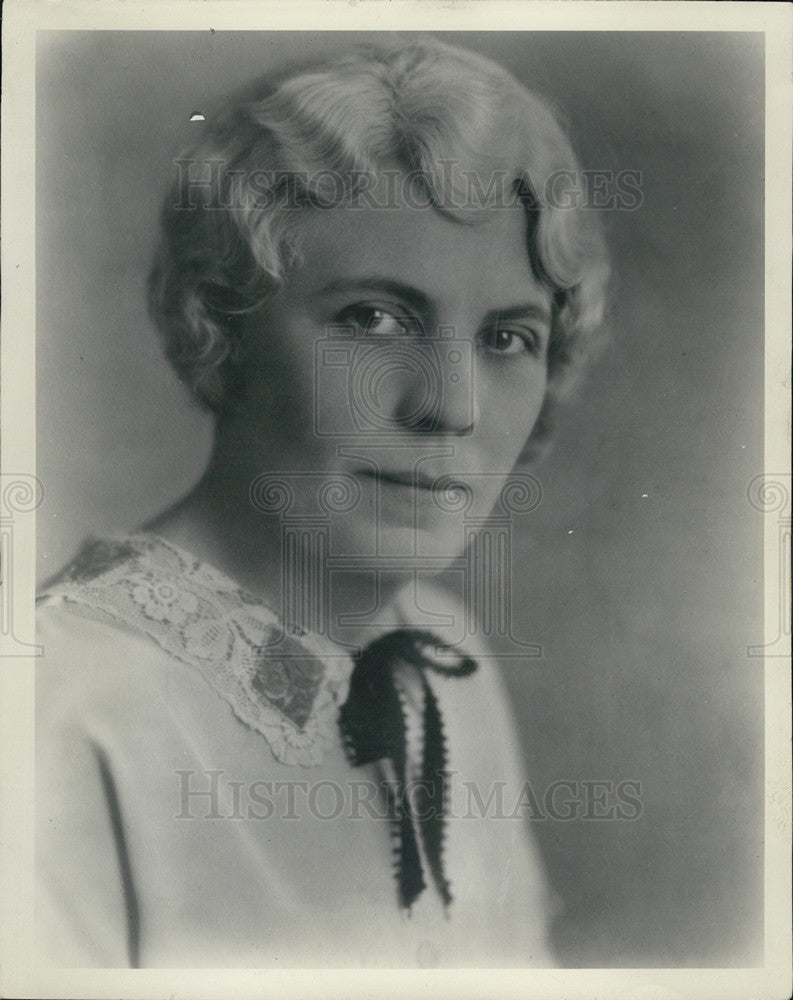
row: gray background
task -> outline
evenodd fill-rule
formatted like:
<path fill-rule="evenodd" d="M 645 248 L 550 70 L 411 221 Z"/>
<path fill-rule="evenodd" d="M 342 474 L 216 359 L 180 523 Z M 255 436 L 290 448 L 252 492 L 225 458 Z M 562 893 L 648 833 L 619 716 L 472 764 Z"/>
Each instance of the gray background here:
<path fill-rule="evenodd" d="M 543 658 L 505 666 L 523 733 L 531 785 L 541 793 L 554 780 L 641 780 L 643 815 L 633 823 L 578 820 L 533 823 L 554 885 L 566 905 L 554 931 L 562 962 L 574 965 L 748 965 L 762 960 L 762 660 L 747 658 L 746 645 L 762 642 L 762 516 L 746 501 L 747 484 L 762 469 L 763 357 L 763 38 L 748 34 L 495 32 L 445 34 L 448 39 L 494 57 L 565 110 L 586 167 L 642 170 L 644 202 L 639 211 L 606 213 L 617 278 L 609 323 L 613 343 L 560 427 L 555 451 L 533 472 L 542 482 L 543 503 L 516 525 L 514 597 L 516 632 L 543 645 Z M 348 44 L 350 33 L 91 33 L 40 35 L 38 107 L 38 473 L 46 493 L 39 515 L 38 554 L 41 578 L 59 568 L 85 535 L 135 526 L 175 499 L 199 476 L 210 440 L 210 421 L 187 402 L 164 360 L 144 308 L 144 287 L 169 160 L 189 135 L 189 117 L 216 96 L 287 59 Z"/>

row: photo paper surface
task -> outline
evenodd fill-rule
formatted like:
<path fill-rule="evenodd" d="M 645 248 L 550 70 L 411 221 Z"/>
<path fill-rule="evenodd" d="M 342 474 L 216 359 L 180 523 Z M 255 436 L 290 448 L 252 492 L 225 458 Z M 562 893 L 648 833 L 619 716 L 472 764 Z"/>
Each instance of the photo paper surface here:
<path fill-rule="evenodd" d="M 301 995 L 617 996 L 782 995 L 789 970 L 789 776 L 785 769 L 790 578 L 789 365 L 789 90 L 782 67 L 791 29 L 782 4 L 725 13 L 716 5 L 591 5 L 473 4 L 460 11 L 431 4 L 162 4 L 155 7 L 10 5 L 5 62 L 30 89 L 9 97 L 3 140 L 3 677 L 11 754 L 4 770 L 4 889 L 13 903 L 5 974 L 21 996 Z"/>

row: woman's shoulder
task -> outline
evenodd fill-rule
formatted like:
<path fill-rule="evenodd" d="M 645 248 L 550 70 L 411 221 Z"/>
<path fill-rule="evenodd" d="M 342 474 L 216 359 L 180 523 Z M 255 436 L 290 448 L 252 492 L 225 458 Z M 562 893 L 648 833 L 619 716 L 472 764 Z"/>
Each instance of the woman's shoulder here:
<path fill-rule="evenodd" d="M 345 696 L 351 664 L 348 656 L 318 637 L 286 630 L 274 611 L 209 565 L 155 536 L 141 535 L 87 549 L 42 594 L 39 610 L 39 633 L 44 652 L 37 675 L 37 705 L 62 717 L 101 719 L 107 731 L 129 732 L 131 721 L 145 719 L 152 731 L 172 729 L 231 732 L 232 716 L 266 740 L 276 758 L 283 763 L 313 764 L 320 760 L 330 731 L 335 732 L 335 712 Z"/>
<path fill-rule="evenodd" d="M 161 581 L 141 562 L 139 549 L 124 540 L 89 540 L 64 570 L 45 584 L 37 601 L 37 633 L 42 652 L 36 667 L 37 718 L 52 721 L 115 715 L 119 721 L 139 715 L 143 707 L 152 705 L 152 695 L 162 691 L 163 684 L 172 684 L 179 665 L 163 646 L 156 642 L 148 625 L 163 624 Z"/>
<path fill-rule="evenodd" d="M 37 613 L 37 633 L 41 654 L 37 661 L 35 677 L 37 732 L 55 734 L 58 730 L 88 732 L 109 729 L 118 731 L 134 725 L 143 716 L 150 715 L 164 684 L 173 682 L 173 665 L 160 649 L 132 627 L 113 618 L 106 612 L 92 605 L 58 599 L 54 597 L 39 606 Z"/>
<path fill-rule="evenodd" d="M 155 650 L 186 660 L 201 636 L 235 612 L 242 616 L 247 607 L 231 583 L 212 576 L 212 571 L 186 553 L 155 536 L 142 534 L 88 540 L 62 571 L 43 586 L 37 601 L 37 621 L 47 657 L 47 646 L 62 659 L 65 653 L 75 650 L 83 657 L 93 651 L 104 653 L 111 647 L 117 651 L 107 666 L 122 666 L 128 660 L 121 653 L 136 645 L 136 659 Z"/>

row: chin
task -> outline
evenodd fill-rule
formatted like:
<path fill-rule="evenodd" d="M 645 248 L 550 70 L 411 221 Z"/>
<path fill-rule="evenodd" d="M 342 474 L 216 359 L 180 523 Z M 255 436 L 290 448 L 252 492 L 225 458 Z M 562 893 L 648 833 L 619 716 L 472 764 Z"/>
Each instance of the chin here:
<path fill-rule="evenodd" d="M 376 524 L 359 524 L 353 528 L 334 534 L 333 555 L 359 560 L 368 568 L 377 569 L 382 576 L 392 569 L 395 574 L 403 577 L 417 569 L 427 572 L 437 569 L 439 573 L 461 556 L 465 547 L 461 522 L 449 523 L 450 519 L 426 521 L 415 525 L 382 519 Z"/>

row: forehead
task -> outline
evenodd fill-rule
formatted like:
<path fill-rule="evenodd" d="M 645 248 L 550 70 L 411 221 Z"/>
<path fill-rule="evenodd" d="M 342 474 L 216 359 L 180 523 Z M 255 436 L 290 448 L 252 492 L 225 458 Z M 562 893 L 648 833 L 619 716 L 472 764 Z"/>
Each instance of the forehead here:
<path fill-rule="evenodd" d="M 518 203 L 483 208 L 463 222 L 443 216 L 433 208 L 424 206 L 425 195 L 410 195 L 401 177 L 378 178 L 377 200 L 302 210 L 298 229 L 301 262 L 288 284 L 306 291 L 360 276 L 380 276 L 414 287 L 438 303 L 463 297 L 487 309 L 534 299 L 545 301 L 551 296 L 539 283 L 530 264 L 527 241 L 528 221 L 523 207 Z M 388 192 L 381 191 L 384 184 L 389 184 Z"/>

